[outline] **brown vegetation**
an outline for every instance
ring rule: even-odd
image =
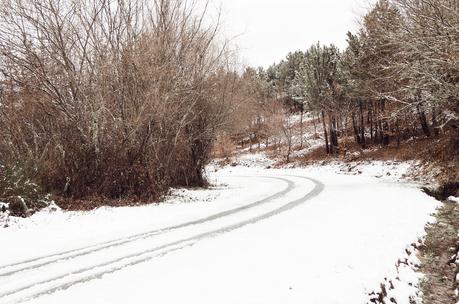
[[[456,280],[456,275],[459,271],[458,266],[455,260],[459,247],[457,232],[459,228],[459,204],[446,201],[436,214],[437,222],[427,227],[427,236],[423,246],[419,247],[419,255],[422,263],[420,270],[426,276],[421,285],[423,303],[430,304],[436,304],[457,303],[458,298],[454,291],[458,288],[458,283]]]
[[[195,3],[179,0],[130,1],[2,0],[0,12],[0,164],[21,167],[46,192],[82,200],[96,196],[111,199],[130,197],[138,199],[155,198],[165,193],[170,186],[205,186],[204,167],[209,158],[213,140],[228,116],[229,104],[234,92],[234,73],[228,71],[227,50],[216,43],[218,26],[206,27],[203,21],[207,11],[197,13]]]

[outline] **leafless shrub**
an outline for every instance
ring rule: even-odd
[[[157,197],[170,186],[195,186],[204,185],[203,171],[216,133],[225,121],[232,86],[227,75],[227,49],[217,44],[218,25],[211,27],[204,26],[205,10],[197,15],[196,3],[183,0],[156,0],[150,1],[108,0],[3,0],[0,11],[0,64],[2,95],[0,110],[0,145],[1,159],[5,162],[19,162],[28,169],[46,190],[71,197],[81,198],[98,195],[114,198],[129,196],[144,198]]]

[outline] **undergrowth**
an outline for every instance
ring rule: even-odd
[[[7,204],[11,215],[20,216],[25,217],[44,207],[48,204],[49,198],[42,190],[39,186],[28,177],[29,175],[21,166],[15,165],[10,167],[2,165],[0,165],[0,201]]]

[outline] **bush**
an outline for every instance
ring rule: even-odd
[[[233,152],[237,149],[232,139],[226,134],[221,134],[217,139],[216,143],[214,144],[213,151],[213,156],[217,158],[223,158],[228,159],[232,156]]]
[[[154,0],[146,4],[142,1],[69,0],[31,1],[25,10],[21,0],[6,1],[0,12],[0,63],[8,68],[2,69],[6,80],[0,110],[0,150],[1,160],[9,164],[26,159],[28,172],[33,172],[44,191],[75,199],[101,196],[111,199],[134,197],[145,200],[161,196],[172,186],[201,186],[206,184],[203,173],[214,138],[224,120],[228,91],[232,90],[228,76],[225,51],[216,44],[216,28],[205,28],[185,0]],[[56,18],[63,21],[59,27],[53,23]],[[116,27],[109,26],[104,20],[112,20]],[[17,29],[17,24],[25,25]]]
[[[47,204],[45,196],[38,185],[30,180],[24,170],[17,166],[15,166],[8,168],[4,166],[0,166],[0,201],[8,204],[10,213],[11,215],[24,217],[46,206]]]

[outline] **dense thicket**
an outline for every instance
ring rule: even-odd
[[[228,73],[227,50],[216,43],[218,26],[205,27],[206,11],[198,12],[195,2],[182,0],[156,0],[148,1],[126,0],[2,0],[0,11],[0,164],[8,168],[21,167],[47,191],[75,198],[86,198],[94,195],[112,198],[131,196],[150,198],[160,195],[171,186],[201,186],[205,184],[203,173],[213,139],[227,116],[229,101],[232,97],[235,73]]]
[[[348,33],[348,47],[342,51],[333,46],[312,45],[308,50],[291,53],[281,62],[258,72],[257,81],[265,82],[265,91],[272,99],[281,100],[289,107],[309,111],[321,120],[326,151],[330,154],[345,152],[346,148],[339,142],[353,137],[358,145],[364,149],[372,145],[387,145],[393,142],[400,146],[401,140],[420,135],[431,137],[440,135],[451,139],[446,156],[457,157],[459,146],[459,2],[452,0],[379,0],[362,20],[361,28],[356,34]]]

